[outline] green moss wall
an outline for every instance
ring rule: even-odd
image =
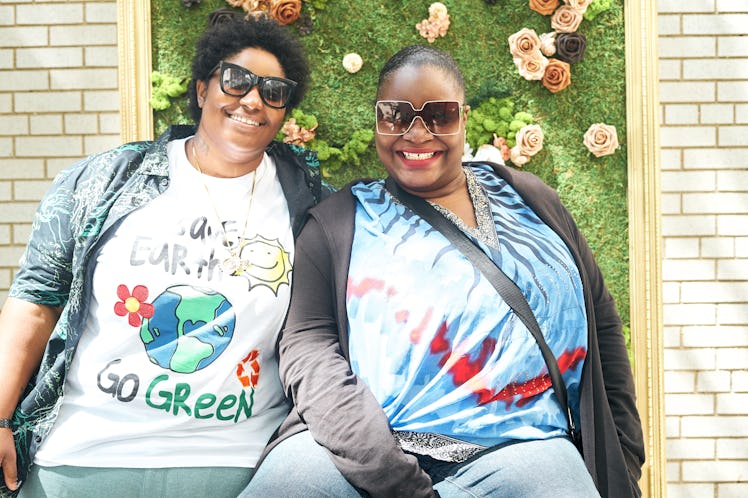
[[[527,0],[498,0],[492,6],[481,0],[446,0],[451,22],[448,34],[434,42],[434,46],[452,53],[464,71],[468,90],[468,102],[475,106],[489,94],[509,95],[515,101],[515,109],[530,112],[545,133],[544,149],[522,168],[536,173],[556,189],[576,219],[598,259],[625,324],[629,317],[627,179],[623,2],[612,0],[612,7],[591,20],[584,19],[578,31],[588,37],[585,59],[571,65],[571,86],[554,95],[538,81],[528,81],[520,77],[510,55],[507,38],[524,27],[533,29],[539,34],[551,31],[550,18],[529,9]],[[391,55],[406,44],[429,43],[419,35],[414,25],[428,17],[429,0],[327,0],[324,9],[315,10],[307,1],[301,14],[311,16],[312,33],[301,38],[308,51],[313,70],[312,87],[300,109],[317,117],[319,124],[316,137],[341,147],[356,129],[372,129],[374,100],[378,70]],[[153,69],[174,76],[187,77],[196,40],[206,25],[210,11],[228,6],[223,0],[205,0],[187,9],[179,0],[152,0]],[[588,126],[599,121],[617,127],[621,148],[612,155],[596,159],[581,142]],[[330,183],[338,186],[357,176],[383,176],[372,145],[361,157],[360,163],[327,169]],[[156,112],[156,133],[171,123],[188,122],[185,97],[174,99],[171,108]],[[342,57],[351,51],[360,54],[365,62],[359,73],[349,74],[342,66]]]

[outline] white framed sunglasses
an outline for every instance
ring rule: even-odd
[[[460,128],[463,112],[463,106],[459,101],[443,100],[427,101],[419,109],[415,109],[411,102],[395,100],[380,100],[375,103],[376,123],[376,129],[378,134],[398,136],[403,135],[411,129],[416,118],[420,119],[429,133],[436,136],[454,135],[460,132]]]

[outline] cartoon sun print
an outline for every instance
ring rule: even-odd
[[[244,260],[248,261],[249,265],[239,273],[247,278],[251,289],[257,286],[265,286],[271,289],[276,295],[281,284],[290,284],[289,275],[292,270],[289,253],[283,248],[278,239],[270,240],[258,235],[251,239],[246,239],[243,243],[240,256]]]
[[[244,388],[255,388],[257,385],[259,380],[260,366],[258,358],[259,358],[259,350],[252,350],[241,362],[237,364],[236,375],[238,379]]]
[[[121,301],[115,303],[114,308],[115,314],[119,316],[128,316],[128,323],[134,327],[140,327],[143,318],[151,318],[154,314],[154,306],[144,301],[148,298],[149,291],[145,286],[139,285],[135,286],[131,294],[126,285],[120,284],[117,288],[117,296]]]

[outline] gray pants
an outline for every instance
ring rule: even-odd
[[[100,498],[110,497],[125,498],[189,498],[194,497],[235,498],[248,483],[252,477],[253,469],[247,468],[215,467],[159,468],[155,469],[75,467],[67,466],[45,467],[34,465],[22,487],[19,498]]]

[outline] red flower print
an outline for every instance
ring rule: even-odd
[[[236,374],[238,379],[245,388],[253,388],[257,386],[259,378],[260,366],[258,359],[259,355],[259,350],[253,350],[237,365]]]
[[[117,289],[117,295],[122,301],[115,303],[114,308],[116,315],[121,316],[128,315],[128,321],[131,326],[136,327],[140,327],[142,322],[142,318],[151,318],[154,314],[154,308],[152,304],[144,302],[148,297],[148,290],[145,286],[139,285],[135,286],[131,294],[127,286],[120,284]]]

